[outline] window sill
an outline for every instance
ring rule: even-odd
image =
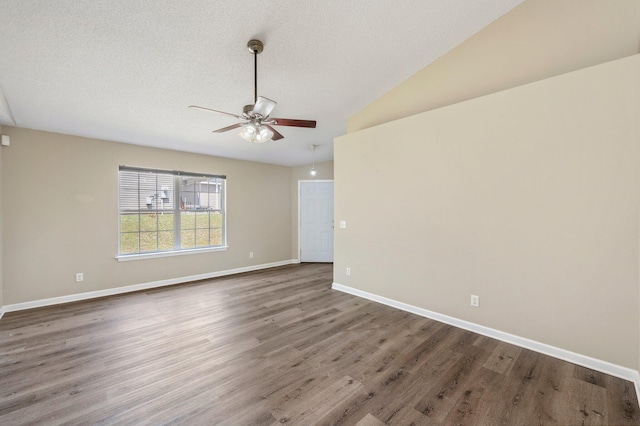
[[[169,257],[185,255],[204,253],[209,252],[226,251],[229,246],[220,246],[218,247],[211,247],[196,249],[176,250],[172,251],[158,252],[139,254],[125,255],[121,255],[115,257],[120,262],[127,261],[140,260],[154,258]]]

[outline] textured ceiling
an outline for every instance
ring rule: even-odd
[[[0,0],[0,124],[50,131],[109,140],[290,166],[311,163],[310,144],[316,144],[315,161],[333,159],[333,138],[344,133],[347,118],[523,1],[519,0],[411,0],[399,1],[365,0],[290,1],[140,0]],[[279,102],[272,115],[279,117],[318,120],[317,129],[277,127],[286,139],[260,144],[247,143],[234,132],[213,135],[212,130],[236,123],[235,118],[186,108],[194,104],[238,114],[253,100],[253,59],[245,45],[251,37],[263,40],[265,51],[258,56],[258,93]]]

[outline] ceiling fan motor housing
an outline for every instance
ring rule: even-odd
[[[252,113],[254,108],[254,104],[248,104],[250,105],[245,105],[243,108],[243,115],[250,116],[251,116]]]

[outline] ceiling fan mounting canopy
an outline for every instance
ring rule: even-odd
[[[251,39],[247,44],[247,46],[249,50],[252,54],[254,53],[258,54],[262,53],[264,47],[263,43],[259,40],[255,39]]]
[[[277,104],[276,102],[270,99],[257,95],[257,55],[261,53],[264,47],[262,41],[255,39],[251,39],[247,44],[248,49],[254,56],[254,104],[244,105],[242,115],[238,115],[226,112],[198,106],[194,105],[188,107],[231,116],[232,116],[243,122],[212,131],[215,133],[220,133],[239,128],[243,128],[239,135],[249,141],[259,143],[265,142],[272,139],[275,140],[285,138],[271,126],[275,125],[296,127],[311,128],[316,128],[316,121],[310,120],[306,120],[275,118],[269,116]]]

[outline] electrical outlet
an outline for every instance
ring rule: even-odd
[[[347,224],[345,220],[341,220],[339,223],[339,227],[342,229],[345,229],[347,226]]]
[[[83,273],[76,273],[76,282],[82,282],[84,278],[83,275]]]
[[[470,302],[471,306],[475,307],[479,307],[479,296],[475,295],[471,295],[471,299]]]
[[[346,275],[349,276],[351,275],[351,269],[352,268],[348,267],[346,269]]]
[[[249,258],[254,258],[254,253],[252,252],[249,253]]]

